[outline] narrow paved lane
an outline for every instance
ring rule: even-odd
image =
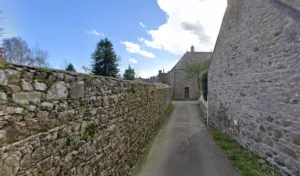
[[[137,176],[236,176],[238,175],[227,159],[225,159],[224,155],[218,147],[213,141],[213,140],[206,129],[200,117],[199,111],[199,106],[198,102],[192,101],[183,101],[181,102],[173,102],[174,108],[170,116],[163,129],[159,133],[154,142],[150,150],[148,158],[140,172]]]

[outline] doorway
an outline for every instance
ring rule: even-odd
[[[185,97],[184,95],[185,99],[187,99],[189,98],[189,87],[185,87],[185,95],[184,93]]]

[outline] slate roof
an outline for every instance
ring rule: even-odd
[[[198,59],[209,57],[213,56],[212,55],[212,52],[186,52],[182,57],[170,71],[170,72],[178,69],[184,69],[185,65],[186,65],[187,61],[193,58]]]

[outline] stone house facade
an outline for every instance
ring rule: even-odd
[[[190,99],[195,99],[199,98],[200,94],[200,91],[197,84],[197,79],[196,77],[192,79],[187,79],[187,76],[184,70],[188,62],[192,59],[203,59],[209,57],[211,57],[212,53],[213,52],[196,52],[194,51],[194,47],[192,45],[191,50],[192,51],[187,51],[172,69],[168,72],[167,77],[166,83],[173,87],[173,99],[177,100]]]

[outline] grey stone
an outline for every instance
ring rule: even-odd
[[[40,104],[42,105],[39,107],[43,110],[52,110],[53,108],[53,104],[48,102],[44,102]]]
[[[2,130],[0,130],[0,155],[2,155],[1,150],[1,146],[5,143],[6,139],[6,131]],[[0,129],[1,127],[1,122],[0,124]],[[1,174],[1,169],[0,172]]]
[[[7,100],[7,96],[6,93],[2,92],[0,92],[0,100],[2,100],[6,101]]]
[[[0,84],[5,85],[7,84],[7,75],[5,71],[4,70],[0,70]]]
[[[36,103],[40,103],[41,101],[41,93],[37,92],[29,92],[28,94],[29,102]]]
[[[71,98],[76,99],[85,97],[84,96],[84,81],[79,81],[71,85],[71,89],[70,94]]]
[[[22,84],[22,89],[25,90],[29,91],[33,90],[33,88],[30,83],[29,83],[25,81],[23,81]]]
[[[28,105],[28,110],[32,112],[36,110],[36,106],[34,106],[30,105],[29,107]]]
[[[280,138],[283,137],[282,131],[280,130],[275,129],[274,131],[274,135],[276,138]]]
[[[4,170],[6,170],[8,175],[17,175],[18,172],[20,168],[19,164],[21,157],[21,156],[20,152],[15,152],[15,153],[9,156],[4,160],[3,169]]]
[[[15,111],[16,114],[20,114],[25,110],[22,108],[16,108]]]
[[[18,84],[20,80],[21,76],[21,73],[19,71],[13,70],[7,69],[9,70],[4,70],[6,71],[7,79],[7,83],[10,84]]]
[[[47,99],[57,99],[55,100],[62,99],[66,99],[68,95],[68,91],[67,86],[64,82],[60,81],[55,83],[54,83],[51,87],[47,92]]]
[[[44,83],[40,83],[36,81],[34,84],[34,86],[35,90],[44,91],[47,89],[47,85]]]
[[[48,117],[49,113],[48,111],[40,111],[37,113],[37,117],[41,118],[45,118]]]
[[[75,111],[73,110],[70,110],[62,112],[59,114],[59,120],[66,121],[72,121],[74,119],[74,115]]]
[[[13,107],[7,107],[5,110],[5,114],[9,114],[10,115],[15,113],[15,108]]]
[[[29,102],[28,93],[21,92],[19,93],[14,93],[12,97],[13,97],[14,101],[18,102],[19,103],[25,104],[29,104]]]
[[[10,85],[11,88],[14,93],[21,91],[21,88],[19,86],[15,85]]]
[[[293,143],[299,146],[300,146],[300,134],[294,134],[292,140]]]
[[[40,103],[41,99],[41,93],[37,92],[27,92],[29,93],[21,92],[17,92],[19,93],[14,93],[13,96],[13,100],[16,102],[24,104],[29,104],[29,102],[36,103]]]

